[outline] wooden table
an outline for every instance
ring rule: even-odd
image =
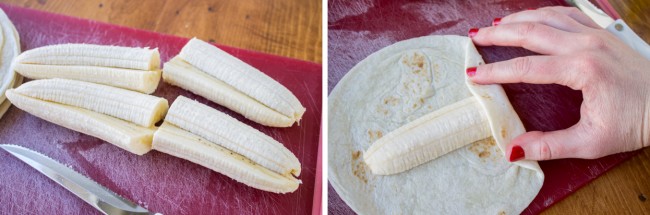
[[[140,0],[136,1],[118,0],[0,0],[10,4],[72,16],[157,32],[185,37],[195,37],[220,44],[319,63],[322,63],[322,2],[318,0],[221,0],[194,0],[190,1],[172,0]]]

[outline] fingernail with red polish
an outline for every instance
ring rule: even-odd
[[[535,8],[527,8],[527,10],[535,10]]]
[[[470,38],[471,38],[477,35],[477,34],[479,30],[478,28],[472,28],[470,29],[468,34]]]
[[[495,18],[492,23],[492,26],[496,26],[500,24],[501,22],[501,18]]]
[[[509,159],[510,162],[514,162],[522,159],[525,157],[525,153],[522,147],[517,145],[516,145],[512,147],[511,153]]]
[[[466,69],[466,73],[469,77],[473,77],[476,73],[477,68],[475,67],[471,67]]]

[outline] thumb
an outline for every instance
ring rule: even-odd
[[[579,123],[567,129],[548,132],[534,131],[528,132],[521,135],[512,140],[511,144],[507,148],[507,156],[510,162],[512,162],[523,159],[530,160],[548,160],[564,158],[585,158],[594,157],[590,153],[595,151],[588,149],[589,134],[585,133]]]

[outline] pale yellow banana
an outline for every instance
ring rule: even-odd
[[[209,100],[213,101],[232,110],[235,110],[247,118],[264,125],[271,126],[290,126],[296,121],[270,108],[222,81],[213,77],[206,73],[199,70],[178,57],[176,57],[165,63],[162,76],[165,81],[173,85],[180,86],[189,91],[202,96]]]
[[[168,108],[168,103],[165,99],[119,88],[80,81],[60,79],[47,79],[43,80],[36,80],[26,83],[15,89],[11,89],[6,92],[7,98],[20,109],[45,120],[82,133],[99,138],[135,154],[141,155],[151,150],[151,144],[155,128],[153,124],[163,118]]]
[[[233,56],[210,44],[195,38],[187,43],[176,58],[164,65],[163,70],[163,79],[167,82],[189,90],[214,102],[225,106],[251,120],[267,126],[282,127],[289,127],[295,122],[299,122],[306,110],[292,92],[270,77]],[[239,92],[233,94],[234,90]]]
[[[153,92],[157,87],[161,74],[159,69],[160,57],[157,49],[109,46],[86,44],[61,44],[36,48],[20,54],[15,60],[15,71],[28,78],[35,79],[61,78],[78,80],[102,84],[133,90],[149,94]]]
[[[281,175],[255,163],[249,159],[237,153],[206,140],[203,138],[175,126],[165,121],[154,135],[153,144],[154,149],[195,163],[225,175],[237,181],[257,189],[277,193],[284,193],[293,192],[299,187],[300,181],[291,176]],[[257,143],[250,143],[251,146]]]
[[[131,122],[144,127],[151,127],[157,122],[163,119],[169,106],[166,99],[137,92],[109,86],[87,82],[73,80],[59,79],[44,79],[31,81],[24,84],[15,90],[15,92],[23,95],[42,100],[59,103],[86,109],[111,116]]]
[[[6,99],[3,99],[5,100],[1,103],[0,104],[0,117],[1,119],[11,106],[11,104],[10,100]],[[14,89],[18,87],[22,84],[23,80],[23,77],[19,75],[16,74],[13,82],[11,82]],[[3,98],[7,98],[4,96],[3,94]]]
[[[151,143],[153,136],[154,128],[147,128],[119,119],[103,114],[77,107],[41,100],[20,94],[11,89],[6,92],[8,99],[17,107],[35,116],[67,128],[76,131],[93,136],[113,144],[119,147],[135,154],[141,155],[151,150]]]
[[[365,163],[369,166],[373,174],[384,175],[396,174],[410,169],[476,141],[492,136],[487,116],[476,98],[470,97],[432,112],[400,127],[384,136],[373,143],[364,154]]]
[[[267,168],[275,172],[288,177],[292,175],[299,176],[301,169],[300,163],[295,155],[280,143],[261,132],[217,110],[185,97],[179,96],[172,104],[166,116],[165,121],[214,143],[222,146],[246,157],[259,165]]]

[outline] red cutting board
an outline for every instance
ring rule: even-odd
[[[356,64],[372,53],[395,42],[420,36],[449,34],[466,36],[469,28],[489,26],[493,19],[526,9],[565,4],[560,0],[517,0],[495,1],[476,0],[462,1],[403,1],[381,0],[352,1],[330,0],[328,7],[329,83],[328,88],[330,92],[342,77]],[[580,91],[574,91],[564,86],[552,85],[506,84],[504,88],[514,108],[522,120],[527,130],[549,131],[567,128],[579,121],[579,112],[582,96]],[[638,152],[618,154],[595,160],[568,159],[539,162],[546,176],[545,181],[538,195],[523,213],[528,214],[536,214],[567,196],[613,167],[633,156]],[[498,47],[478,47],[479,52],[488,63],[534,54],[521,48]],[[330,184],[328,191],[329,214],[349,214],[354,213],[340,198]]]
[[[319,144],[322,94],[322,66],[317,64],[228,47],[220,47],[269,75],[292,91],[307,109],[300,125],[287,128],[275,128],[265,127],[244,119],[239,115],[182,89],[162,83],[154,95],[165,97],[171,103],[179,94],[195,99],[225,112],[260,130],[281,142],[298,157],[302,165],[301,186],[293,194],[275,194],[254,189],[208,169],[184,160],[154,151],[139,157],[99,139],[75,132],[37,118],[12,106],[0,122],[0,143],[22,145],[45,154],[76,170],[126,198],[147,208],[151,211],[166,214],[307,214],[312,212],[312,201],[315,195],[315,178]],[[85,43],[159,48],[163,62],[177,54],[188,39],[47,13],[6,5],[0,5],[18,29],[23,51],[46,45],[66,43]],[[96,210],[51,180],[4,151],[0,150],[0,214],[99,214]]]

